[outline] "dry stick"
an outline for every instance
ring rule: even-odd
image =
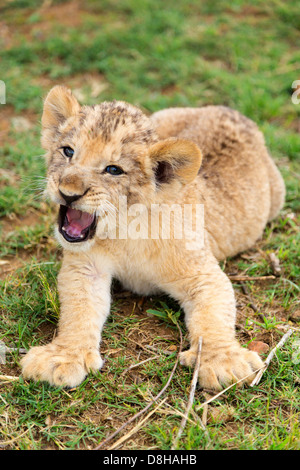
[[[254,310],[253,311],[257,313],[258,312],[258,308],[254,303],[246,286],[242,281],[241,284],[241,288],[245,296],[248,297],[250,307]]]
[[[256,384],[257,386],[260,381],[263,374],[269,365],[276,352],[287,340],[291,335],[293,333],[293,329],[289,329],[284,335],[276,346],[277,347],[273,348],[269,354],[264,362],[264,367],[259,370],[256,376],[251,383],[250,386],[255,386]]]
[[[5,345],[5,352],[9,353],[17,351],[18,352],[21,354],[25,354],[29,351],[27,349],[21,348],[14,348],[6,347]]]
[[[14,376],[4,375],[0,375],[0,381],[15,381],[19,380],[19,376]]]
[[[160,349],[160,348],[149,345],[145,346],[137,341],[135,341],[136,344],[144,350],[148,352],[149,354],[149,348],[152,351],[162,353],[166,355],[172,355],[173,353],[173,352],[166,350]]]
[[[237,275],[229,275],[227,276],[230,280],[235,281],[250,281],[261,280],[276,279],[276,276],[272,275],[264,276],[255,276]]]
[[[131,365],[131,366],[121,373],[122,376],[126,374],[126,373],[134,368],[138,367],[143,364],[150,361],[155,359],[159,357],[159,355],[157,355],[152,357],[151,357],[140,362],[136,364]]]
[[[213,401],[226,392],[233,387],[240,383],[244,381],[249,377],[250,377],[255,373],[261,370],[261,368],[259,368],[252,372],[248,375],[244,377],[233,383],[226,388],[222,390],[218,393],[206,401],[199,405],[196,409],[198,411]]]
[[[152,414],[154,414],[165,402],[167,398],[166,396],[150,413],[148,413],[146,417],[142,420],[130,431],[125,435],[123,436],[111,446],[108,450],[113,450],[120,446],[121,444],[131,437],[145,424]]]
[[[108,436],[105,440],[100,443],[94,450],[98,450],[102,448],[118,434],[127,426],[142,415],[144,413],[158,400],[168,387],[172,379],[176,369],[179,361],[179,357],[182,349],[182,344],[183,342],[181,329],[177,323],[176,324],[180,334],[180,346],[176,361],[168,379],[167,383],[165,385],[161,390],[148,405],[137,413],[114,432]]]
[[[260,313],[258,307],[255,305],[249,292],[246,285],[241,281],[240,280],[241,288],[243,292],[246,296],[248,298],[250,307],[252,308],[255,313],[259,316],[262,321],[264,321],[264,315]]]
[[[198,344],[197,357],[193,375],[191,386],[188,403],[187,404],[186,409],[179,428],[176,438],[172,447],[173,451],[177,446],[179,440],[185,427],[194,399],[195,392],[198,380],[199,373],[201,360],[202,342],[202,337],[200,337],[199,340]]]
[[[184,413],[183,413],[176,409],[168,403],[166,403],[166,407],[170,409],[170,411],[165,411],[165,414],[177,416],[184,417]],[[192,417],[195,419],[191,419],[190,417],[187,418],[187,422],[188,421],[195,426],[199,420],[199,419],[198,415]],[[163,414],[163,412],[161,409],[160,414]],[[0,396],[1,398],[1,394]]]

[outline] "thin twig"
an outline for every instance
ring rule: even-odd
[[[254,374],[260,371],[263,368],[260,368],[255,370],[246,376],[233,383],[226,388],[222,390],[212,397],[206,401],[200,404],[196,409],[198,411],[202,408],[210,403],[226,392],[233,387],[240,383],[244,381],[248,378],[252,376]]]
[[[179,357],[182,349],[182,342],[183,344],[182,334],[181,330],[178,324],[176,324],[180,334],[180,345],[179,350],[176,361],[168,379],[167,383],[165,385],[161,390],[146,407],[141,410],[137,413],[111,434],[93,450],[100,450],[126,427],[131,423],[138,418],[148,410],[163,394],[170,384],[176,369],[179,361]]]
[[[154,346],[149,345],[145,346],[137,341],[135,341],[136,344],[144,350],[148,352],[149,354],[149,350],[150,350],[157,353],[158,352],[167,355],[172,355],[173,353],[172,351],[164,350]]]
[[[184,415],[181,422],[178,432],[171,450],[174,450],[177,446],[179,440],[185,427],[194,399],[195,392],[198,380],[199,373],[201,360],[202,342],[202,337],[200,337],[199,340],[198,344],[197,357],[193,375],[191,386],[188,403],[187,404]]]
[[[184,413],[176,409],[171,405],[168,403],[164,404],[170,409],[168,410],[160,410],[159,414],[164,414],[164,413],[168,415],[180,416],[182,418],[184,417]],[[197,424],[199,417],[197,416],[194,420],[189,417],[187,419],[189,422],[195,426]]]
[[[161,349],[157,347],[149,345],[147,345],[146,348],[146,350],[149,349],[152,351],[157,352],[164,353],[162,354],[168,355],[172,355],[173,353],[172,351],[164,350],[166,349]]]
[[[111,446],[108,450],[113,450],[117,448],[124,442],[131,437],[147,422],[151,415],[155,413],[165,402],[167,398],[166,396],[151,412],[147,414],[147,416],[140,421],[136,426],[125,435],[123,436]]]
[[[14,376],[4,375],[0,375],[0,381],[12,381],[10,382],[14,381],[19,380],[19,376]]]
[[[291,335],[293,331],[294,330],[290,329],[284,335],[276,346],[271,351],[264,362],[264,367],[259,370],[256,376],[251,383],[250,386],[255,386],[256,384],[257,386],[260,381],[263,374],[269,365],[277,350],[283,346],[283,345]]]
[[[157,355],[152,357],[151,357],[144,360],[136,364],[134,364],[129,367],[122,372],[121,375],[125,375],[126,373],[134,368],[139,367],[139,366],[157,358],[161,356]]]
[[[258,312],[258,308],[254,303],[246,286],[242,281],[241,283],[241,288],[245,296],[248,298],[250,307],[252,308],[254,312]]]
[[[5,346],[5,352],[9,353],[16,352],[20,353],[21,354],[25,354],[29,351],[27,349],[23,348],[13,348]]]
[[[241,288],[244,294],[248,299],[249,303],[249,305],[256,314],[257,312],[257,314],[262,321],[264,321],[264,315],[260,313],[258,308],[254,303],[252,298],[248,290],[246,284],[245,286],[244,282],[240,281]]]
[[[228,275],[228,278],[233,281],[250,281],[263,280],[276,279],[276,276],[272,275],[262,276],[256,276],[238,275]]]

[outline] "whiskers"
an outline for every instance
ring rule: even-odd
[[[101,204],[97,209],[97,214],[98,216],[102,216],[106,214],[107,213],[110,215],[115,217],[117,215],[118,211],[117,207],[112,203],[108,200],[104,200],[100,202],[102,203]]]
[[[117,231],[116,230],[117,224],[117,216],[119,211],[117,207],[107,199],[103,199],[98,206],[96,211],[96,215],[98,218],[98,232],[101,232],[102,235]]]
[[[21,177],[21,181],[22,191],[26,196],[31,196],[33,200],[37,201],[41,201],[46,199],[46,195],[47,177],[43,176],[39,176],[35,175],[36,176]]]
[[[98,217],[102,217],[107,216],[115,219],[117,215],[118,211],[117,207],[112,203],[109,200],[105,199],[106,200],[102,200],[100,205],[97,207],[96,214]]]

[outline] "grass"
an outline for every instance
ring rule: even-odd
[[[299,411],[299,365],[296,359],[299,318],[299,190],[300,106],[291,102],[291,83],[299,77],[300,14],[295,2],[278,0],[263,1],[221,0],[214,2],[194,0],[162,3],[150,0],[53,1],[43,6],[36,0],[5,1],[0,8],[1,22],[5,27],[0,31],[1,63],[0,79],[6,82],[6,105],[0,105],[0,225],[1,294],[0,340],[17,349],[7,356],[6,364],[0,365],[0,374],[19,377],[16,381],[0,381],[0,446],[6,449],[92,449],[112,431],[145,406],[164,386],[174,364],[179,344],[178,332],[170,319],[178,319],[185,336],[185,329],[176,304],[169,299],[148,299],[140,312],[140,298],[122,296],[115,286],[112,313],[104,331],[101,350],[107,361],[102,371],[89,377],[76,389],[66,390],[39,383],[25,382],[20,376],[20,349],[50,341],[55,332],[59,311],[56,281],[62,255],[51,234],[55,210],[41,199],[45,167],[39,140],[42,99],[53,84],[62,83],[72,87],[85,103],[92,104],[103,100],[124,99],[150,112],[169,106],[201,106],[207,104],[223,104],[234,107],[256,121],[264,133],[268,146],[284,177],[287,189],[286,204],[279,218],[267,226],[263,238],[248,252],[221,264],[225,272],[261,276],[273,274],[268,254],[275,253],[280,262],[281,272],[277,278],[266,281],[250,281],[245,284],[249,295],[245,295],[240,283],[234,283],[238,306],[237,335],[245,346],[257,339],[275,347],[287,327],[296,328],[293,336],[276,355],[259,385],[253,388],[232,388],[209,405],[205,432],[196,423],[195,413],[204,419],[202,403],[210,396],[208,391],[197,390],[192,414],[178,446],[188,450],[204,449],[287,450],[300,448]],[[166,393],[167,401],[147,422],[143,428],[124,443],[122,449],[170,449],[188,398],[192,372],[179,366]],[[151,358],[148,362],[128,371],[129,366]]]

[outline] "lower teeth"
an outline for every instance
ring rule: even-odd
[[[62,229],[65,233],[67,230],[65,226],[63,226]],[[80,237],[82,239],[83,239],[85,235],[84,234],[80,234],[79,238]]]

